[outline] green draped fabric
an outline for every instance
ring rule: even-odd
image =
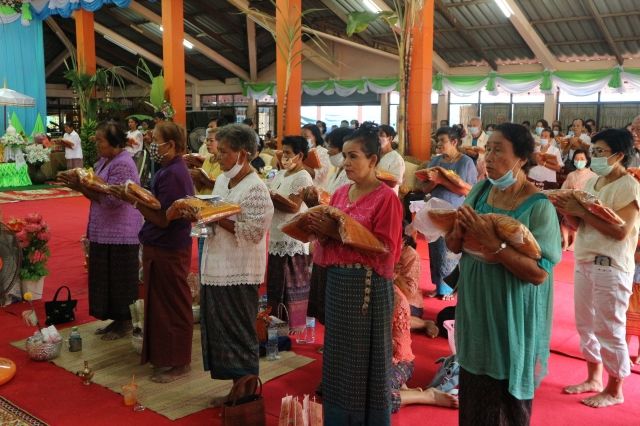
[[[23,186],[28,186],[32,184],[31,180],[28,173],[28,168],[26,164],[16,168],[15,163],[0,163],[0,188]]]

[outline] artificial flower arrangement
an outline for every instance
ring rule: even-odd
[[[13,218],[6,224],[8,228],[16,234],[18,244],[22,251],[22,263],[20,271],[20,278],[23,280],[31,280],[36,281],[49,274],[46,264],[50,255],[48,244],[50,237],[48,226],[39,213],[33,213],[22,219]]]
[[[51,149],[47,148],[40,144],[32,143],[34,144],[29,144],[24,147],[25,158],[28,164],[35,164],[44,163],[50,160]]]
[[[22,135],[18,133],[11,127],[9,127],[5,135],[0,138],[0,143],[5,147],[22,147],[26,144],[26,140]]]

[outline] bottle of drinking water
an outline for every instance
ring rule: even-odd
[[[296,341],[299,344],[314,343],[315,339],[315,317],[306,317],[306,324],[305,329],[300,332],[297,336]]]
[[[268,361],[274,361],[280,358],[278,351],[278,331],[276,327],[270,326],[268,329],[268,339],[266,345],[266,356]]]
[[[259,300],[259,307],[258,312],[261,312],[267,309],[267,296],[266,294],[262,296],[261,296]]]

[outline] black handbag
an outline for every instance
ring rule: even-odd
[[[46,325],[51,325],[75,321],[75,309],[77,304],[77,300],[71,298],[71,294],[70,289],[66,286],[60,286],[57,290],[52,301],[45,302],[46,322],[45,320]],[[62,289],[66,289],[68,295],[67,300],[59,301],[57,300],[59,294]]]

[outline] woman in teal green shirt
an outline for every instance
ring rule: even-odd
[[[506,123],[497,127],[487,144],[485,158],[489,178],[476,184],[459,210],[455,228],[446,238],[449,249],[457,253],[462,252],[462,239],[465,234],[483,243],[489,255],[486,261],[464,252],[460,262],[459,296],[456,312],[456,344],[458,360],[461,366],[459,425],[483,424],[490,425],[529,425],[534,392],[547,370],[552,313],[553,267],[561,259],[561,244],[558,220],[554,207],[526,177],[534,147],[534,141],[530,133],[521,125]],[[537,261],[522,255],[500,240],[482,213],[498,213],[515,218],[530,229],[542,249],[542,258]]]

